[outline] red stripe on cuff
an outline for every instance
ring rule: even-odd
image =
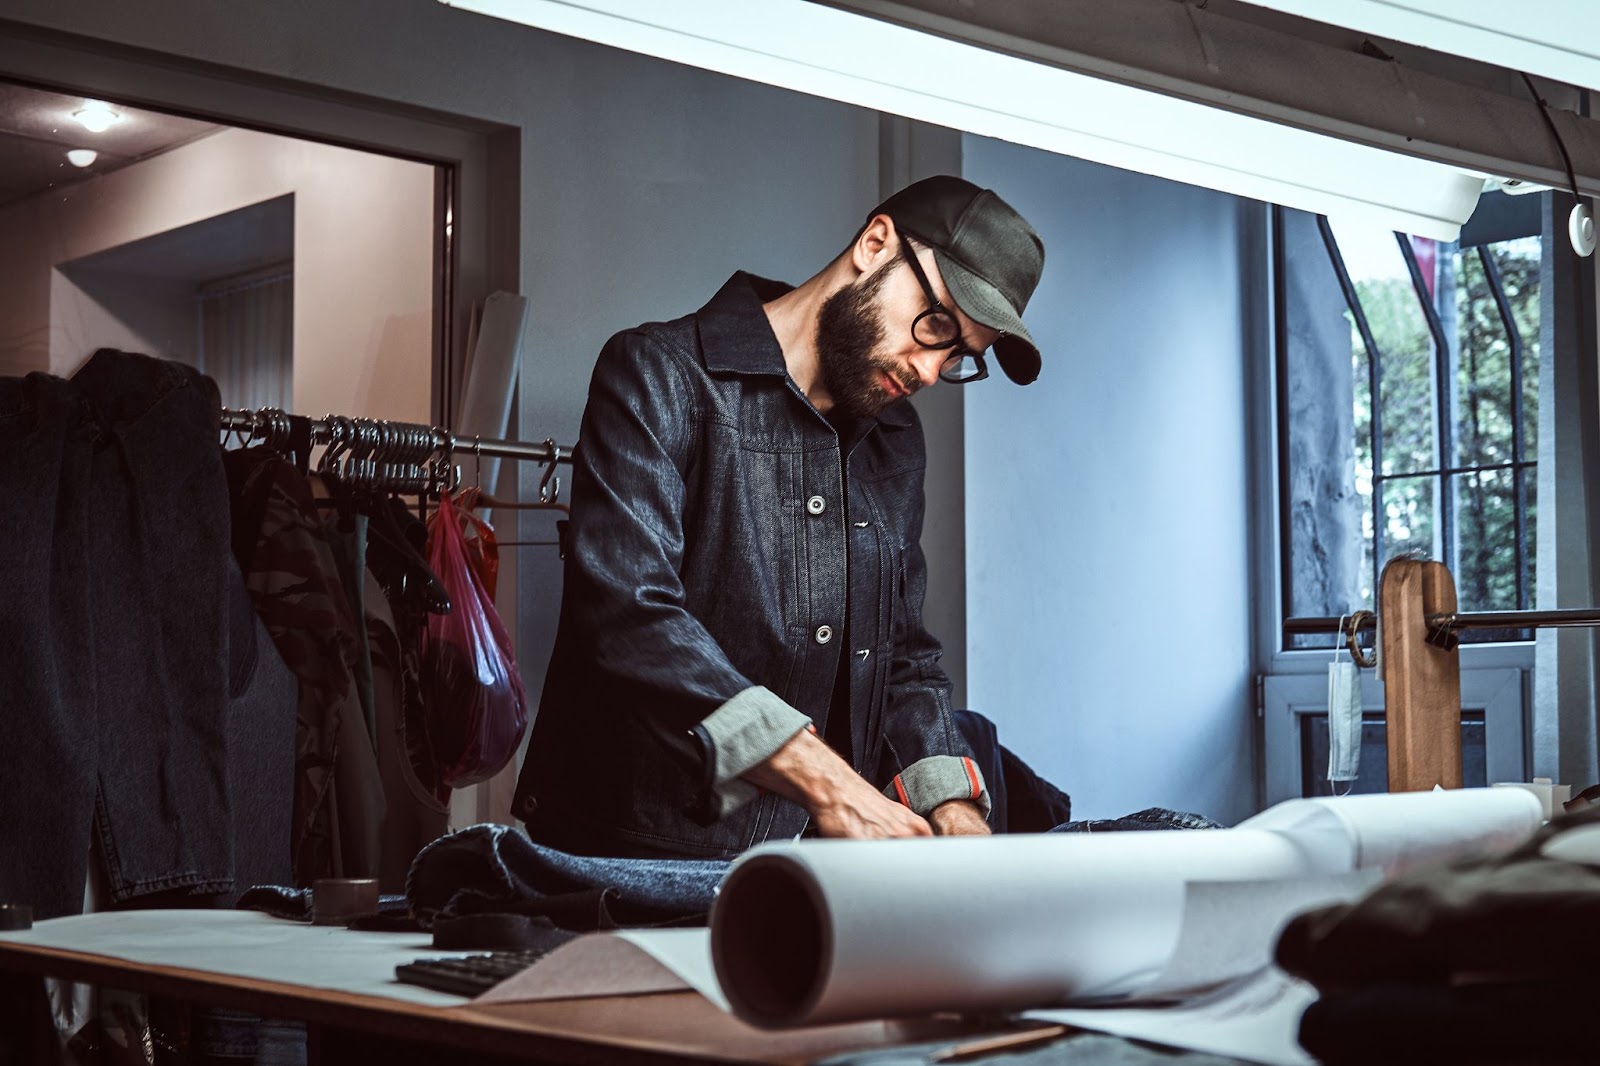
[[[900,802],[905,806],[909,808],[911,805],[900,776],[896,775],[892,781]]]
[[[975,764],[972,759],[962,756],[962,761],[970,782],[972,790],[970,799],[976,800],[980,797],[982,790]]]

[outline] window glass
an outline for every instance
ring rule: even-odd
[[[1377,581],[1385,562],[1407,552],[1442,561],[1453,570],[1461,610],[1525,609],[1533,605],[1536,503],[1541,240],[1535,235],[1466,246],[1389,233],[1281,208],[1282,408],[1286,617],[1332,617],[1374,607]],[[1286,647],[1332,647],[1332,635],[1298,634]],[[1526,639],[1525,632],[1468,631],[1465,641]]]

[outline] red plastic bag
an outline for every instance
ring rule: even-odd
[[[476,487],[469,487],[454,494],[452,502],[460,519],[468,560],[491,598],[496,595],[499,564],[497,539],[492,526],[485,520],[472,513],[483,493]]]
[[[429,744],[443,784],[461,788],[490,778],[514,757],[527,725],[526,699],[509,640],[496,612],[492,597],[471,565],[458,510],[445,494],[431,523],[426,560],[450,597],[451,609],[447,615],[429,615],[423,639],[422,681]]]

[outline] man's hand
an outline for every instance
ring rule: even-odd
[[[847,763],[814,734],[805,731],[795,736],[772,756],[743,775],[746,780],[801,804],[809,811],[821,836],[863,839],[901,838],[933,835],[928,821],[878,792]]]
[[[989,835],[991,830],[979,806],[970,800],[950,800],[936,807],[932,812],[929,820],[935,833],[942,836],[969,835]]]

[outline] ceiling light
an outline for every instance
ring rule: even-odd
[[[66,152],[66,157],[75,167],[85,168],[93,164],[98,155],[97,151],[90,149],[74,149]]]
[[[111,108],[109,104],[101,101],[88,100],[83,108],[73,113],[72,117],[90,132],[101,133],[122,120],[122,116]]]
[[[455,6],[591,41],[990,137],[1239,195],[1443,240],[1454,239],[1475,206],[1485,175],[1124,85],[803,0],[683,0],[669,5],[632,0],[440,0]]]

